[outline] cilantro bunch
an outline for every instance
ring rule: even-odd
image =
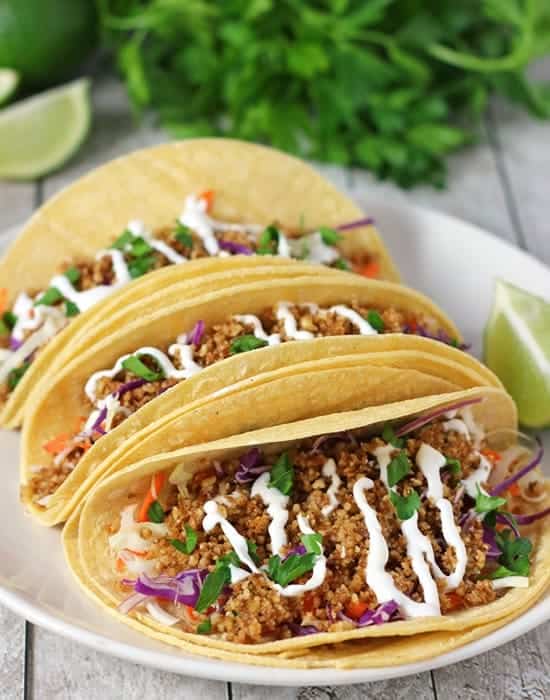
[[[369,168],[380,178],[390,178],[406,188],[424,181],[440,187],[444,183],[446,154],[476,139],[479,121],[491,92],[507,96],[541,118],[550,115],[550,92],[546,84],[530,82],[525,76],[528,64],[550,49],[550,4],[545,0],[463,0],[454,3],[435,0],[226,0],[219,2],[201,0],[98,0],[105,43],[112,47],[135,109],[154,108],[162,124],[178,137],[224,135],[267,143],[312,159]]]

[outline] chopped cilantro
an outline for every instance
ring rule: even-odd
[[[382,317],[378,311],[374,310],[369,310],[367,314],[367,321],[378,333],[382,333],[385,329],[385,325]]]
[[[493,497],[481,491],[479,484],[477,484],[477,493],[475,507],[475,511],[480,514],[487,513],[497,510],[507,502],[505,498],[499,497]]]
[[[140,257],[133,260],[128,263],[128,268],[131,278],[134,279],[138,278],[142,276],[151,270],[155,263],[155,259],[152,255],[150,256]]]
[[[247,545],[248,553],[253,562],[258,566],[260,564],[260,560],[257,551],[257,544],[253,540],[247,539]]]
[[[351,269],[349,263],[343,258],[339,258],[333,263],[333,267],[346,271],[348,271]]]
[[[137,258],[141,258],[152,253],[153,249],[146,240],[141,237],[135,237],[130,246],[130,253],[133,257]]]
[[[389,463],[387,472],[388,474],[388,483],[390,487],[393,487],[411,471],[411,463],[406,453],[402,451],[397,454]]]
[[[11,330],[13,329],[16,324],[18,319],[16,315],[11,311],[6,311],[2,316],[2,320],[5,325]]]
[[[197,544],[198,536],[196,531],[190,526],[186,524],[185,526],[186,538],[184,541],[177,539],[173,539],[169,542],[180,552],[188,555],[192,553],[195,549]]]
[[[163,371],[155,371],[146,366],[135,354],[131,356],[126,358],[122,363],[122,367],[137,376],[150,382],[159,380],[165,377]]]
[[[318,555],[322,554],[322,535],[319,533],[308,533],[310,534],[305,534],[300,537],[302,543],[305,547],[308,553],[312,553]]]
[[[125,251],[126,247],[130,245],[133,241],[135,237],[133,233],[127,229],[114,241],[111,247],[118,250]]]
[[[67,318],[73,317],[79,314],[80,312],[79,308],[78,307],[75,303],[71,301],[66,299],[65,302],[65,314]]]
[[[404,440],[397,437],[391,424],[390,423],[386,423],[383,428],[382,435],[382,439],[387,443],[397,448],[402,448],[404,445]]]
[[[236,338],[231,342],[230,349],[230,354],[232,355],[257,349],[267,346],[268,342],[251,334],[247,334]]]
[[[65,277],[74,285],[80,280],[81,275],[80,271],[77,267],[73,266],[69,268],[64,272]]]
[[[49,287],[34,304],[36,306],[40,305],[51,306],[63,299],[63,296],[59,290],[55,287]]]
[[[0,336],[3,336],[10,335],[11,331],[9,327],[7,326],[3,320],[0,320]]]
[[[271,557],[268,562],[267,571],[268,576],[274,581],[283,587],[285,587],[293,581],[313,569],[316,557],[315,553],[311,552],[303,555],[292,554],[283,561],[278,554]]]
[[[276,488],[285,495],[289,495],[293,487],[294,475],[294,470],[293,465],[287,453],[285,452],[280,456],[271,469],[270,475],[269,486],[271,488]]]
[[[199,612],[204,612],[217,600],[225,585],[229,584],[231,580],[230,564],[239,567],[241,563],[236,553],[232,551],[227,554],[219,558],[216,564],[215,570],[209,573],[205,580],[198,600],[194,608]]]
[[[504,566],[500,565],[500,566],[489,574],[488,578],[493,580],[510,576],[518,576],[518,574]]]
[[[274,225],[269,225],[262,233],[259,238],[256,253],[260,255],[274,255],[278,253],[279,231]]]
[[[496,532],[495,535],[496,544],[502,553],[498,560],[501,565],[516,575],[529,576],[530,567],[529,556],[532,550],[532,544],[530,540],[524,537],[514,538],[511,530],[508,529],[501,532]]]
[[[241,567],[241,562],[237,554],[233,549],[231,551],[224,555],[219,558],[216,565],[217,567],[226,566],[232,565],[236,567]]]
[[[446,462],[443,468],[445,469],[449,469],[453,475],[457,475],[461,474],[462,469],[460,461],[458,459],[446,457]]]
[[[207,619],[199,624],[197,627],[196,632],[199,634],[206,634],[210,633],[212,628],[212,624],[210,619]]]
[[[325,245],[332,246],[336,245],[341,239],[342,235],[338,231],[333,228],[322,226],[319,229],[319,233],[322,240]]]
[[[391,490],[390,495],[391,501],[395,508],[398,516],[400,520],[409,520],[420,507],[420,498],[417,492],[413,491],[407,496],[402,496]]]
[[[12,369],[9,373],[7,378],[7,382],[9,390],[13,391],[19,383],[26,372],[30,366],[30,362],[24,362],[20,367]]]
[[[188,248],[192,248],[193,244],[193,240],[190,229],[186,225],[182,224],[178,221],[176,224],[176,229],[174,233],[175,239],[185,247]]]
[[[164,522],[165,514],[163,509],[159,502],[155,499],[148,508],[147,515],[149,522],[158,523]]]

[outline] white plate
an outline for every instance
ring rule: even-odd
[[[131,661],[169,671],[207,678],[260,684],[301,686],[346,684],[385,679],[419,672],[457,662],[493,648],[523,634],[550,619],[550,595],[514,622],[480,640],[425,662],[394,667],[346,671],[324,670],[277,670],[187,656],[168,646],[149,640],[104,614],[82,594],[65,566],[57,530],[47,530],[35,524],[22,510],[18,502],[18,435],[0,432],[0,449],[3,459],[4,489],[0,490],[0,562],[0,601],[16,612],[35,623],[90,647]],[[378,200],[372,200],[369,206],[407,282],[430,295],[447,310],[472,344],[474,353],[480,353],[482,330],[490,308],[495,277],[501,277],[526,289],[550,299],[550,270],[535,259],[473,226],[444,215],[411,206],[392,208]],[[550,450],[550,435],[546,434],[545,441]]]

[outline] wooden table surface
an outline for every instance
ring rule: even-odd
[[[390,201],[400,202],[407,198],[423,205],[450,213],[478,225],[515,244],[550,264],[550,122],[537,122],[508,106],[493,104],[486,118],[480,144],[452,158],[447,190],[440,192],[424,187],[405,193],[388,184],[381,184],[362,171],[320,165],[319,170],[361,205],[372,191],[383,192]],[[266,696],[266,688],[194,679],[148,669],[98,653],[32,625],[0,606],[0,699],[70,700],[167,699],[204,700],[258,700]],[[545,624],[526,636],[486,654],[451,667],[391,681],[337,688],[270,688],[269,700],[353,700],[358,699],[473,700],[484,699],[543,700],[550,697],[550,624]],[[113,78],[97,79],[94,86],[95,120],[90,139],[75,160],[59,173],[31,184],[0,183],[0,231],[22,222],[47,198],[92,168],[116,156],[166,140],[166,135],[145,122],[138,126],[131,117],[123,91]],[[550,62],[539,70],[550,78]]]

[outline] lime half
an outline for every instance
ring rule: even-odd
[[[494,305],[485,332],[485,362],[497,375],[517,403],[520,420],[525,426],[538,428],[550,425],[550,303],[508,283],[497,281]]]
[[[0,112],[0,178],[19,179],[33,179],[46,174],[62,165],[81,145],[89,129],[91,118],[91,110],[89,94],[89,80],[81,79],[61,87],[47,91],[6,108]]]
[[[14,70],[6,68],[0,68],[0,105],[1,105],[8,101],[15,91],[19,82],[19,74]]]

